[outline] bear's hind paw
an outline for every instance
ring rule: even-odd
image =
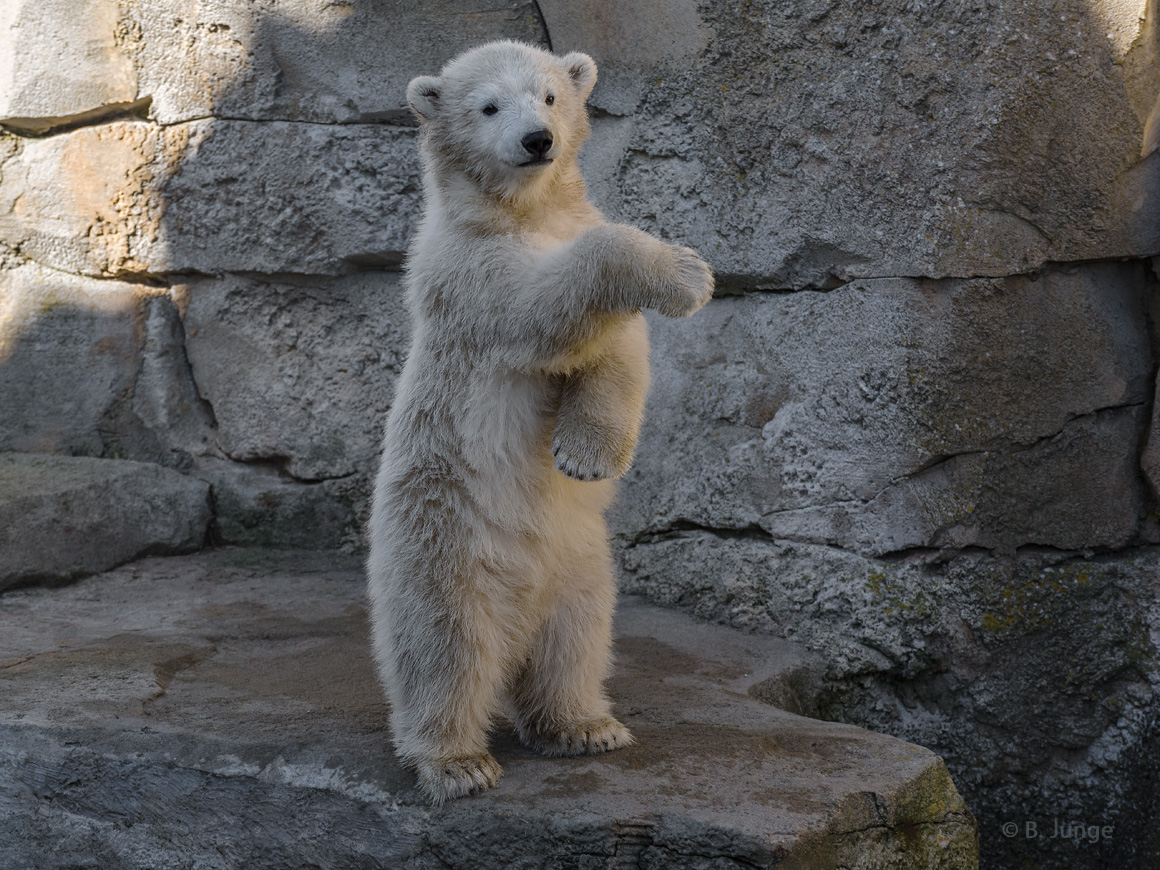
[[[574,723],[555,731],[528,730],[520,729],[521,740],[531,748],[546,755],[555,757],[602,753],[634,745],[636,741],[626,727],[613,717],[602,717],[598,719]]]
[[[490,754],[482,753],[477,755],[459,756],[432,762],[421,762],[417,765],[418,781],[421,789],[433,804],[440,805],[449,800],[484,791],[496,785],[502,774],[502,768]]]

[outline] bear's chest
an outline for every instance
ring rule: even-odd
[[[543,373],[508,370],[476,370],[471,373],[459,394],[458,431],[465,458],[480,472],[492,466],[502,466],[509,470],[512,463],[524,463],[530,458],[543,452],[549,440],[558,413],[561,384],[560,379]]]

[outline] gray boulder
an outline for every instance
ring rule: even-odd
[[[192,552],[204,546],[211,516],[208,485],[153,464],[91,458],[0,453],[0,590],[32,582],[64,581],[105,570],[143,555]]]

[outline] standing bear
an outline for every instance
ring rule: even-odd
[[[609,669],[615,582],[603,513],[614,498],[614,479],[627,469],[637,437],[648,383],[648,342],[642,307],[673,317],[689,316],[708,302],[714,286],[710,269],[692,250],[667,244],[633,227],[607,222],[587,198],[576,157],[589,132],[586,102],[598,75],[592,58],[578,52],[559,57],[525,44],[495,41],[450,60],[439,77],[416,77],[406,97],[420,123],[426,209],[406,261],[407,298],[413,323],[412,344],[388,419],[369,532],[368,574],[375,662],[390,702],[393,743],[435,803],[492,787],[502,771],[487,749],[489,727],[500,712],[509,715],[523,743],[550,756],[598,753],[632,744],[628,730],[614,718],[602,686]]]

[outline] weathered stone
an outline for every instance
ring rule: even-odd
[[[0,273],[0,451],[54,452],[99,455],[106,449],[100,433],[124,395],[131,394],[139,366],[145,310],[158,289],[114,281],[96,281],[27,265]]]
[[[215,514],[211,537],[215,543],[316,549],[360,547],[362,530],[370,508],[370,481],[375,469],[369,465],[362,474],[339,479],[305,483],[290,478],[282,467],[272,462],[244,464],[208,457],[195,461],[190,474],[211,485]]]
[[[632,115],[614,191],[600,200],[612,212],[704,252],[728,287],[819,288],[853,277],[1002,275],[1035,269],[1047,262],[1160,252],[1160,159],[1140,156],[1148,116],[1160,87],[1153,26],[1141,31],[1144,3],[1093,4],[1069,0],[1045,15],[1041,4],[974,2],[914,8],[901,0],[866,7],[823,2],[698,4],[665,0],[643,4],[631,22],[611,21],[603,3],[541,3],[554,50],[588,50],[602,66],[592,104],[614,115]],[[640,26],[662,21],[665,27],[642,38]]]
[[[142,122],[118,122],[88,127],[46,138],[22,140],[20,149],[0,165],[0,241],[48,267],[64,271],[104,277],[165,270],[167,264],[159,225],[166,206],[161,193],[188,145],[190,127],[161,128]]]
[[[111,280],[95,280],[24,264],[0,273],[0,433],[0,450],[89,455],[147,461],[184,469],[192,455],[213,454],[212,419],[191,378],[178,311],[165,288]]]
[[[1089,868],[1153,865],[1160,855],[1151,808],[1159,799],[1160,749],[1151,730],[1160,706],[1160,658],[1150,638],[1160,631],[1160,549],[1095,558],[1031,549],[1011,559],[996,559],[977,550],[945,562],[917,559],[882,561],[834,548],[771,539],[756,533],[727,535],[690,529],[635,543],[624,551],[625,588],[710,618],[790,638],[822,654],[827,672],[820,681],[807,670],[753,687],[751,693],[783,698],[787,689],[817,693],[795,701],[824,715],[899,735],[939,750],[979,819],[984,865]],[[1101,828],[1095,840],[1065,836],[1049,839],[1055,819]],[[1003,826],[1014,821],[1022,835],[1029,822],[1044,838],[1012,838]]]
[[[117,0],[88,0],[79,4],[69,0],[9,0],[0,7],[0,44],[5,45],[0,57],[0,124],[33,133],[131,107],[138,100],[137,79],[131,58],[121,49],[120,12]]]
[[[654,382],[636,464],[627,481],[614,527],[628,537],[692,525],[721,530],[761,529],[775,537],[831,544],[877,554],[926,547],[1009,549],[1036,544],[1075,549],[1122,546],[1134,534],[1140,506],[1134,459],[1152,372],[1144,303],[1153,279],[1139,264],[1048,270],[1038,277],[929,282],[902,279],[856,282],[833,292],[743,296],[717,300],[693,322],[653,320]]]
[[[0,240],[51,268],[98,276],[193,271],[336,273],[370,265],[399,264],[419,208],[418,161],[413,131],[379,125],[328,126],[311,124],[199,121],[164,128],[134,121],[100,125],[26,143],[0,167]]]
[[[199,278],[168,290],[116,281],[97,281],[24,264],[0,276],[0,450],[91,455],[161,463],[212,483],[216,507],[215,540],[231,543],[329,547],[357,544],[369,506],[370,483],[376,471],[382,427],[406,349],[408,328],[398,273],[369,272],[342,278],[292,279],[273,284],[245,277]]]
[[[186,469],[191,457],[218,455],[212,409],[199,393],[188,358],[184,329],[174,294],[183,304],[182,287],[177,287],[168,294],[149,298],[144,319],[144,342],[141,351],[141,361],[133,387],[131,403],[112,419],[118,451],[130,458],[144,459]]]
[[[534,3],[508,2],[481,9],[480,4],[458,0],[441,7],[439,16],[413,4],[385,0],[345,4],[265,0],[256,4],[162,0],[91,0],[80,7],[65,0],[10,0],[0,12],[0,40],[10,46],[0,67],[0,124],[35,133],[128,110],[145,112],[164,125],[213,116],[252,120],[302,120],[317,123],[343,123],[407,119],[405,88],[412,75],[436,71],[445,59],[487,39],[512,38],[543,44],[545,32]]]
[[[1160,377],[1158,377],[1152,407],[1152,413],[1146,445],[1141,457],[1141,466],[1151,487],[1152,494],[1155,499],[1160,500]]]
[[[974,824],[938,758],[920,747],[854,727],[799,718],[745,696],[748,684],[804,661],[791,644],[702,625],[629,599],[617,619],[618,668],[609,690],[640,745],[603,756],[551,760],[522,749],[502,725],[492,746],[506,772],[497,789],[432,810],[390,752],[384,703],[370,664],[361,567],[348,556],[227,550],[176,559],[149,559],[65,590],[12,592],[0,599],[0,733],[0,862],[6,866],[63,867],[97,861],[102,867],[217,866],[278,867],[291,865],[488,868],[528,866],[754,867],[971,868],[977,866]]]
[[[180,171],[163,193],[170,204],[162,230],[169,242],[167,270],[335,273],[361,267],[399,264],[420,210],[418,155],[414,131],[380,125],[333,126],[284,123],[260,124],[219,121],[189,126],[200,131],[195,152],[191,147],[180,163]]]
[[[375,474],[384,418],[393,398],[394,380],[404,360],[409,327],[398,273],[373,272],[337,279],[286,279],[275,283],[235,276],[196,280],[189,285],[185,324],[187,351],[200,394],[212,407],[217,426],[217,443],[223,454],[236,461],[277,463],[293,478],[309,481]]]
[[[211,515],[206,484],[156,465],[81,457],[45,456],[17,453],[0,454],[0,590],[35,581],[61,581],[101,571],[148,553],[181,553],[198,549],[204,542]]]
[[[299,0],[266,0],[253,4],[159,0],[137,0],[129,10],[135,28],[134,53],[138,65],[142,93],[152,96],[151,116],[166,124],[210,115],[255,120],[303,120],[318,123],[410,120],[405,99],[406,84],[413,75],[435,73],[447,58],[488,39],[513,38],[542,44],[545,34],[534,3],[511,0],[489,4],[456,0],[441,5],[437,15],[422,5],[392,0],[340,4]]]

